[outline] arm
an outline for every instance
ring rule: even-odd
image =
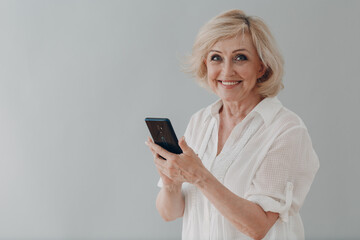
[[[165,221],[171,221],[183,216],[185,206],[185,202],[184,197],[181,192],[181,185],[166,186],[164,185],[160,191],[157,196],[156,202],[156,206],[159,213]]]
[[[158,211],[162,218],[166,221],[171,221],[183,216],[185,205],[185,201],[181,191],[182,185],[182,181],[174,181],[161,172],[161,164],[163,164],[164,160],[160,158],[158,154],[150,148],[151,151],[154,157],[154,161],[163,183],[163,186],[159,192],[157,196],[156,203],[156,207]],[[146,141],[146,146],[153,142],[149,136],[147,143]]]
[[[290,206],[294,212],[298,212],[310,187],[319,166],[317,157],[312,147],[311,141],[306,128],[296,126],[288,129],[278,136],[270,148],[252,180],[252,184],[245,197],[257,196],[257,204],[237,196],[230,191],[205,169],[201,171],[200,180],[196,185],[218,210],[223,215],[235,226],[242,232],[255,239],[260,239],[264,237],[279,217],[286,221]],[[287,187],[289,182],[297,186],[294,190]],[[287,198],[290,190],[291,199]],[[273,198],[273,202],[268,200]],[[274,200],[279,198],[279,202]],[[283,192],[286,188],[286,194]],[[284,204],[280,204],[283,200]]]
[[[224,216],[240,231],[254,239],[262,239],[277,220],[279,216],[279,213],[266,212],[258,205],[252,202],[242,198],[233,193],[217,180],[206,168],[200,174],[200,180],[195,184],[209,200],[219,211]]]
[[[217,180],[203,165],[200,159],[186,143],[184,138],[180,138],[179,144],[183,151],[183,154],[177,155],[169,152],[157,145],[151,142],[148,142],[150,149],[157,154],[165,157],[168,161],[164,161],[159,158],[155,160],[159,173],[174,181],[181,182],[188,182],[193,184],[201,190],[202,192],[209,200],[220,212],[224,216],[240,231],[249,236],[255,239],[259,239],[263,238],[279,217],[279,213],[266,212],[258,205],[252,202],[242,198],[233,193]]]

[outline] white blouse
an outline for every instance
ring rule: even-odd
[[[254,202],[261,206],[265,211],[278,212],[280,217],[263,239],[280,240],[304,239],[304,230],[299,211],[309,190],[319,166],[319,160],[313,148],[309,134],[302,120],[294,113],[284,107],[278,99],[278,97],[263,99],[240,123],[235,126],[227,140],[220,154],[216,156],[218,143],[219,111],[223,102],[220,100],[194,114],[191,119],[184,135],[189,146],[198,154],[204,165],[222,184],[238,196]],[[185,208],[183,220],[182,240],[200,240],[207,239],[211,240],[230,239],[252,239],[242,233],[229,222],[193,184],[184,183],[182,189],[185,199]],[[161,188],[162,183],[160,178],[159,184]]]

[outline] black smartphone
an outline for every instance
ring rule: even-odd
[[[162,147],[168,151],[176,154],[180,154],[183,152],[178,144],[178,140],[176,136],[175,132],[169,119],[167,118],[155,118],[147,117],[149,118],[145,118],[145,120],[154,142]]]

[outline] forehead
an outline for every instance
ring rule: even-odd
[[[216,42],[211,49],[212,50],[227,51],[231,51],[239,49],[245,49],[251,52],[257,53],[256,52],[256,50],[250,35],[247,33],[243,33],[245,34],[239,34],[234,37],[230,38],[223,39]]]

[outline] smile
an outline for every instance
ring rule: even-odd
[[[232,86],[240,84],[242,81],[226,81],[216,80],[220,83],[222,84],[220,85],[227,86]]]

